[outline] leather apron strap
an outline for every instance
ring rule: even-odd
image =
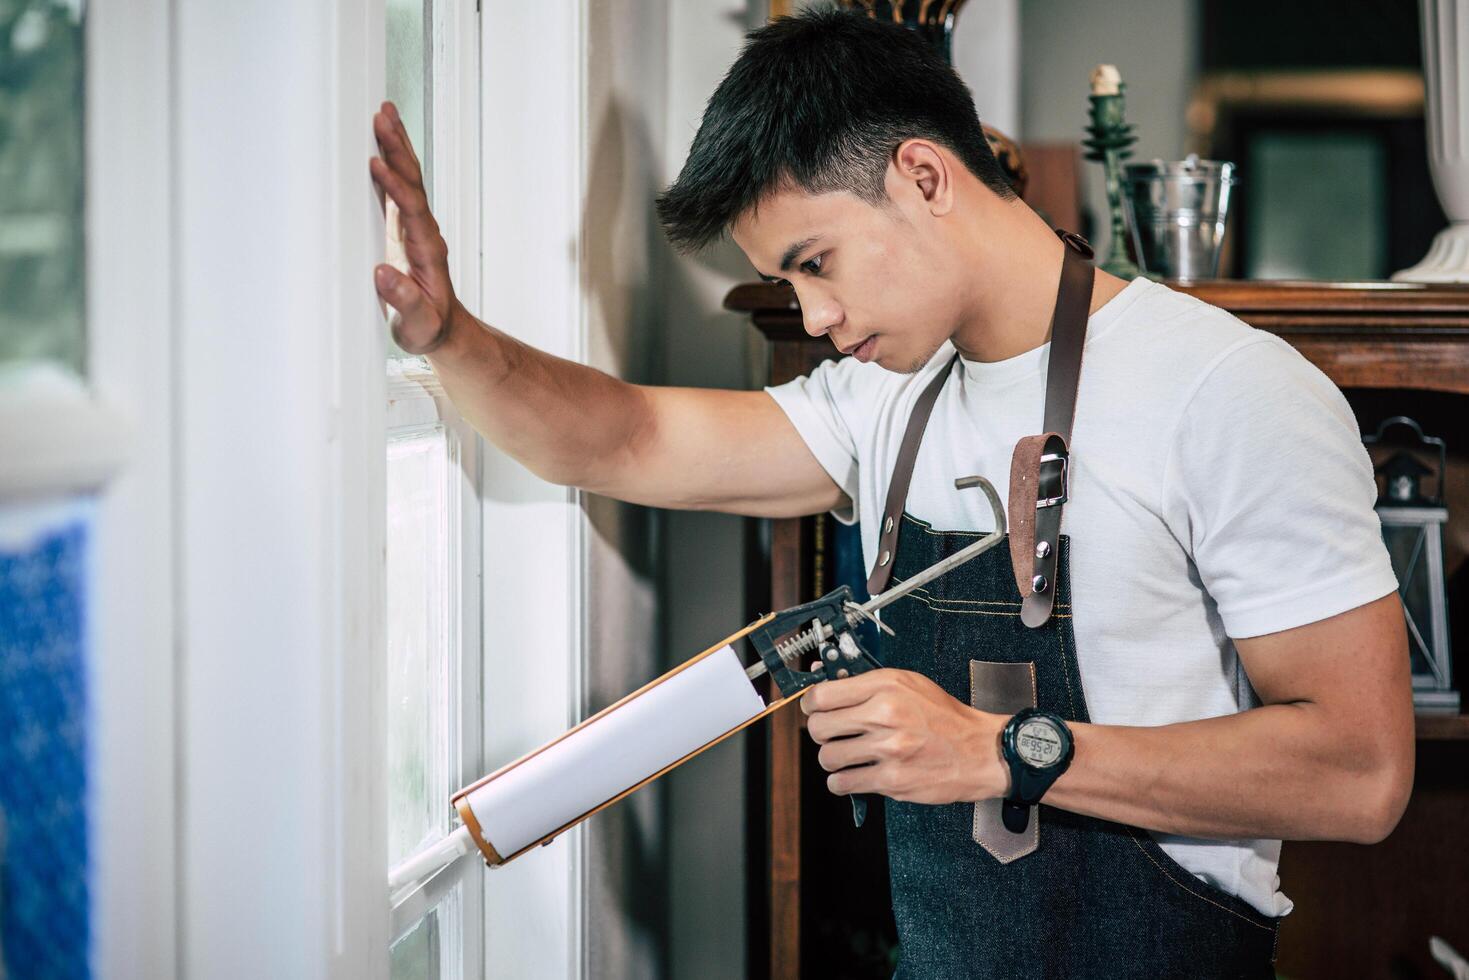
[[[917,455],[927,423],[938,395],[959,359],[956,353],[923,391],[912,409],[903,438],[889,488],[880,529],[877,560],[867,582],[868,594],[874,596],[887,588],[897,551],[898,532]]]
[[[1079,236],[1056,229],[1066,246],[1051,327],[1051,346],[1042,435],[1027,437],[1017,444],[1010,487],[1010,544],[1017,585],[1023,600],[1022,621],[1033,628],[1046,622],[1051,612],[1061,513],[1065,498],[1067,458],[1094,274],[1091,246]],[[883,512],[875,564],[866,586],[873,596],[887,588],[897,548],[897,536],[918,451],[936,399],[958,360],[957,354],[923,391],[912,411],[902,441]]]
[[[1068,490],[1069,449],[1095,271],[1090,261],[1092,249],[1081,237],[1057,230],[1066,247],[1053,316],[1042,434],[1019,439],[1012,458],[1008,508],[1010,549],[1017,588],[1023,598],[1021,620],[1027,627],[1036,628],[1048,621],[1053,607],[1062,513]]]

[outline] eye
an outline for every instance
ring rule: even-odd
[[[813,275],[820,275],[824,253],[801,263],[801,268]]]

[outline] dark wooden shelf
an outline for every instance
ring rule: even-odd
[[[1254,314],[1283,314],[1295,319],[1305,316],[1326,320],[1350,320],[1355,326],[1372,319],[1410,326],[1425,317],[1431,317],[1437,327],[1447,325],[1444,319],[1462,329],[1469,328],[1469,285],[1405,283],[1382,281],[1333,282],[1269,280],[1209,280],[1186,284],[1167,280],[1164,285],[1192,294],[1254,322]]]
[[[1469,394],[1469,285],[1433,285],[1386,282],[1329,282],[1213,280],[1186,284],[1167,282],[1163,284],[1230,311],[1253,326],[1281,335],[1343,388],[1404,388]],[[756,327],[772,342],[813,342],[805,333],[794,291],[790,286],[756,282],[737,285],[726,295],[725,308],[749,314]],[[836,352],[818,348],[829,357]]]
[[[1416,736],[1419,741],[1446,741],[1469,740],[1469,715],[1459,714],[1432,715],[1420,714],[1416,716]]]
[[[1230,311],[1253,326],[1282,336],[1343,388],[1401,388],[1469,394],[1469,286],[1368,282],[1340,283],[1218,280],[1185,285],[1167,282],[1169,286]]]
[[[1361,329],[1385,325],[1408,327],[1427,326],[1434,331],[1456,328],[1459,333],[1469,332],[1469,285],[1403,283],[1384,281],[1332,282],[1272,280],[1208,280],[1186,283],[1165,280],[1163,284],[1229,310],[1259,327],[1257,321],[1288,320],[1292,326],[1305,321],[1319,321]],[[799,309],[794,291],[789,285],[750,281],[734,286],[723,301],[726,308],[737,312],[798,315]],[[800,339],[799,333],[778,339]]]

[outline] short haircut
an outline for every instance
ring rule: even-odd
[[[969,90],[935,45],[907,27],[825,5],[776,20],[748,34],[743,50],[711,97],[681,174],[655,204],[669,241],[682,252],[695,252],[722,236],[744,212],[770,193],[789,186],[814,194],[845,190],[876,206],[888,205],[884,176],[894,151],[905,139],[923,137],[949,148],[979,180],[1005,200],[1017,197],[989,148]]]

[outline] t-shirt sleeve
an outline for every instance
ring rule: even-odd
[[[1188,549],[1204,586],[1216,603],[1227,634],[1236,639],[1272,633],[1329,618],[1395,591],[1397,586],[1374,507],[1377,491],[1373,470],[1350,406],[1333,382],[1280,338],[1264,334],[1242,340],[1216,358],[1198,381],[1171,437],[1163,480],[1163,514]]]
[[[847,504],[831,512],[837,519],[849,525],[857,522],[859,493],[857,445],[844,408],[850,405],[854,379],[851,358],[838,361],[825,361],[809,374],[780,385],[764,388],[786,414],[816,459],[847,496]]]

